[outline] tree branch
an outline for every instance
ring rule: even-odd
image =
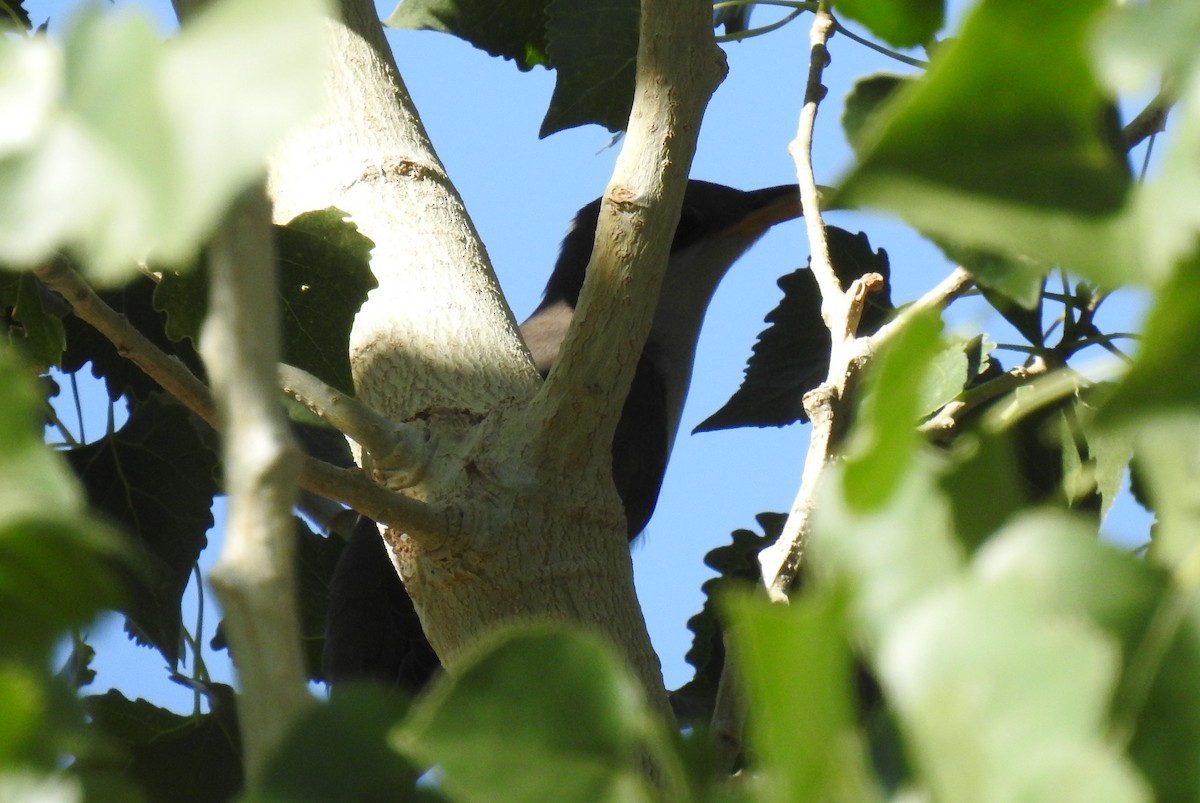
[[[1122,133],[1125,147],[1128,150],[1135,147],[1147,138],[1165,130],[1168,114],[1175,101],[1174,95],[1165,89],[1149,102],[1146,107],[1125,126]]]
[[[726,72],[724,58],[713,37],[710,5],[699,0],[648,0],[642,4],[635,92],[627,133],[603,199],[592,256],[572,323],[556,365],[529,412],[537,433],[533,449],[545,458],[536,461],[547,476],[559,474],[565,464],[578,465],[579,455],[590,455],[595,473],[611,475],[610,455],[593,444],[611,442],[656,308],[704,109]]]
[[[216,416],[209,389],[180,361],[161,350],[98,296],[84,278],[72,268],[65,257],[59,257],[33,271],[35,276],[49,289],[62,296],[76,316],[93,327],[113,344],[120,355],[130,360],[165,390],[208,424],[216,428]]]
[[[275,259],[269,207],[259,187],[234,205],[210,247],[210,304],[201,339],[201,352],[214,389],[219,426],[228,509],[223,548],[208,578],[222,603],[234,662],[242,689],[239,714],[248,777],[252,786],[265,770],[266,761],[296,719],[314,701],[307,690],[296,607],[295,546],[291,517],[299,471],[296,448],[278,402],[275,373],[281,347]]]
[[[120,354],[130,360],[169,394],[212,427],[218,429],[211,391],[182,362],[164,352],[98,296],[85,279],[61,257],[33,271],[40,282],[64,299],[74,314],[112,342]],[[435,527],[439,523],[421,502],[395,493],[372,481],[359,470],[341,469],[304,454],[300,459],[302,487],[308,491],[348,505],[363,514],[390,524]]]
[[[386,477],[386,486],[396,489],[411,487],[421,479],[428,464],[431,450],[427,430],[416,424],[394,423],[367,405],[329,386],[313,375],[301,369],[282,363],[278,367],[279,382],[285,394],[298,401],[363,447],[372,456],[372,469]]]

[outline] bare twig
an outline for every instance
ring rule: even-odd
[[[810,266],[822,296],[822,316],[831,334],[831,378],[838,365],[845,365],[847,341],[852,341],[865,292],[858,292],[862,284],[845,293],[833,268],[820,207],[820,195],[812,163],[812,142],[818,108],[826,93],[822,80],[823,71],[829,60],[827,42],[835,27],[827,3],[823,0],[815,14],[810,33],[810,55],[808,79],[796,137],[787,148],[797,166],[797,177],[810,248]],[[737,689],[731,661],[726,660],[711,721],[714,732],[718,733],[716,765],[719,772],[730,773],[741,750],[744,717],[742,696]],[[833,439],[834,407],[840,391],[837,385],[827,382],[806,396],[804,402],[813,426],[800,495],[813,496],[816,481],[830,453]],[[791,554],[781,540],[760,553],[764,582],[772,600],[786,602],[786,591],[775,592],[780,570],[769,567],[775,553]],[[787,525],[800,518],[795,505]],[[811,505],[806,505],[802,516],[806,518]]]
[[[826,42],[832,34],[834,22],[826,4],[822,3],[815,15],[810,32],[810,58],[808,79],[796,137],[787,148],[797,166],[797,176],[805,224],[810,246],[812,271],[822,294],[822,316],[833,335],[835,345],[844,338],[844,327],[837,327],[835,321],[845,303],[841,285],[831,263],[825,229],[820,209],[820,196],[812,164],[812,142],[818,108],[827,91],[822,82],[823,70],[830,60]]]
[[[201,339],[201,353],[212,382],[220,431],[228,510],[223,547],[209,578],[222,603],[233,657],[242,689],[239,710],[247,773],[252,782],[262,775],[268,758],[298,716],[314,702],[307,689],[295,599],[295,546],[291,516],[299,471],[297,452],[277,397],[275,370],[280,351],[274,247],[269,206],[259,187],[234,205],[210,247],[210,304]]]

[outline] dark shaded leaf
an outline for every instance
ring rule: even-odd
[[[67,348],[62,361],[63,371],[74,373],[90,362],[93,374],[104,381],[110,399],[115,400],[126,394],[142,400],[159,389],[157,384],[125,356],[119,354],[111,342],[88,324],[72,315],[63,320],[67,337]],[[198,376],[203,376],[203,370],[198,356],[189,342],[176,342],[167,336],[164,316],[151,303],[156,293],[156,283],[147,276],[139,276],[122,287],[98,292],[99,297],[117,312],[122,315],[142,334],[163,351],[178,358]]]
[[[758,337],[741,386],[723,407],[698,425],[694,431],[699,432],[745,426],[780,426],[808,419],[803,407],[803,396],[822,382],[827,376],[830,340],[820,313],[821,299],[816,282],[808,268],[783,276],[778,283],[784,294],[780,304],[766,316],[768,327]],[[885,280],[885,287],[868,298],[860,325],[860,333],[871,334],[880,327],[892,309],[887,279],[891,276],[885,251],[873,252],[865,234],[853,235],[842,229],[827,226],[830,255],[837,274],[845,286],[869,272],[879,273]]]
[[[21,29],[28,30],[32,28],[32,23],[28,12],[24,7],[24,0],[0,0],[0,26],[14,25]]]
[[[731,543],[713,549],[705,557],[705,564],[718,572],[718,576],[704,582],[701,589],[705,597],[703,608],[688,620],[687,625],[693,634],[692,645],[684,657],[695,669],[692,680],[670,694],[672,703],[681,722],[699,724],[706,723],[711,717],[715,698],[726,655],[722,623],[718,613],[718,599],[733,588],[754,586],[760,579],[758,552],[778,539],[787,517],[784,513],[761,513],[755,516],[763,535],[744,529],[734,530]]]
[[[441,796],[431,789],[417,789],[419,773],[388,746],[388,734],[404,715],[408,706],[402,696],[374,686],[365,685],[339,688],[327,704],[314,708],[296,724],[270,761],[259,789],[251,791],[248,801],[303,803],[323,803],[336,800],[367,802],[441,800]]]
[[[614,132],[626,129],[632,104],[639,34],[640,0],[550,0],[547,7],[549,54],[559,77],[538,136],[544,137],[561,130],[590,123],[597,123]]]
[[[205,688],[213,712],[203,715],[184,716],[156,706],[142,699],[130,700],[115,690],[83,699],[94,726],[106,735],[112,744],[120,748],[119,756],[97,756],[84,765],[85,770],[106,767],[119,768],[124,777],[135,782],[151,800],[178,803],[216,803],[232,799],[241,788],[243,781],[239,734],[234,691],[228,686],[213,684]]]
[[[189,413],[179,405],[162,402],[153,397],[134,408],[128,421],[119,431],[99,441],[67,452],[67,457],[87,489],[90,503],[112,520],[121,524],[144,550],[150,564],[147,573],[134,579],[132,597],[126,609],[130,633],[157,648],[174,668],[180,656],[182,637],[181,598],[213,521],[210,508],[217,486],[214,476],[218,459],[200,436]]]
[[[546,0],[402,0],[385,22],[391,28],[433,30],[452,34],[491,54],[515,61],[519,69],[528,70],[537,65],[549,66],[546,42]]]
[[[64,305],[55,301],[30,272],[7,272],[0,269],[0,322],[4,327],[8,341],[19,348],[33,366],[41,370],[58,365],[67,344],[61,316],[65,311]]]
[[[281,311],[283,319],[283,361],[305,370],[346,394],[354,394],[348,354],[349,333],[355,316],[376,282],[369,266],[369,253],[373,245],[340,210],[328,209],[300,214],[286,225],[275,228]],[[167,313],[171,337],[196,339],[207,309],[207,272],[196,270],[183,274],[166,274],[154,295],[155,307]]]

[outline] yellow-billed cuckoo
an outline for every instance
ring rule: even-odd
[[[656,312],[612,443],[614,483],[625,508],[628,535],[631,541],[642,531],[654,510],[690,380],[696,344],[703,318],[716,287],[730,267],[772,224],[801,215],[796,186],[786,185],[746,192],[717,184],[693,180],[688,183]],[[334,684],[357,679],[374,679],[415,692],[439,665],[424,637],[414,610],[389,560],[374,522],[363,518],[344,551],[331,580],[324,659],[326,679]],[[553,365],[574,313],[595,238],[600,198],[579,210],[568,231],[541,303],[520,328],[539,371],[545,376]]]

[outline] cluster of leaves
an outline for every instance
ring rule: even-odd
[[[266,800],[449,796],[460,800],[881,799],[903,788],[936,799],[1190,800],[1200,796],[1200,636],[1196,573],[1200,379],[1200,281],[1196,254],[1200,177],[1200,21],[1190,0],[1164,0],[1111,12],[1101,0],[1042,3],[984,0],[920,80],[866,79],[852,96],[845,125],[859,161],[842,186],[841,201],[895,211],[965,264],[1047,369],[1044,381],[1012,388],[981,342],[946,338],[936,317],[918,316],[878,354],[820,501],[809,576],[788,609],[725,593],[694,621],[696,678],[682,696],[707,707],[726,653],[712,610],[721,607],[750,707],[749,777],[735,788],[713,776],[705,734],[670,734],[609,650],[589,637],[547,627],[498,635],[412,706],[380,692],[348,689],[297,725],[251,798]],[[190,683],[208,697],[210,713],[180,716],[113,692],[81,698],[89,676],[89,647],[77,637],[65,672],[50,671],[54,646],[104,610],[121,610],[134,636],[159,651],[173,672],[203,635],[186,628],[179,607],[219,490],[210,434],[22,272],[0,273],[0,306],[11,348],[0,350],[0,762],[0,798],[225,799],[241,786],[234,696],[194,664]],[[128,279],[137,255],[182,264],[257,168],[262,151],[305,106],[316,12],[292,3],[224,4],[166,46],[135,18],[83,17],[64,51],[43,40],[0,39],[7,130],[0,138],[0,255],[13,268],[37,266],[67,248],[98,282],[126,282],[103,297],[163,350],[199,370],[191,344],[204,313],[203,274]],[[523,65],[555,65],[563,94],[543,132],[595,120],[619,129],[636,45],[636,10],[560,3],[508,7],[407,1],[392,15],[393,24],[449,30]],[[347,390],[346,331],[370,279],[363,271],[368,243],[332,211],[304,216],[279,233],[288,360]],[[812,288],[800,273],[780,281],[786,294],[748,369],[746,389],[706,425],[776,424],[800,418],[796,391],[813,383],[813,365],[779,366],[779,338],[789,322],[810,321],[794,303]],[[1110,95],[1164,74],[1180,99],[1173,139],[1152,179],[1135,187],[1109,123]],[[71,374],[89,364],[131,416],[102,439],[55,453],[41,438],[52,387],[32,378],[52,366]],[[1104,287],[1144,286],[1154,297],[1142,349],[1120,382],[1096,385],[1065,367],[1070,357],[1104,340],[1092,317]],[[1144,559],[1102,544],[1096,532],[1132,455],[1142,498],[1158,519]],[[896,47],[930,43],[944,15],[937,0],[895,5],[844,1],[833,6]],[[298,527],[310,674],[318,678],[321,593],[339,545]],[[753,551],[782,526],[775,515],[709,559],[729,579],[754,577]],[[956,402],[971,403],[952,443],[930,443],[914,426]],[[578,110],[569,73],[615,88],[604,112]],[[862,236],[833,234],[858,274],[882,265]],[[1052,265],[1084,280],[1058,297],[1045,290]],[[277,99],[270,122],[233,101],[267,96]],[[1048,343],[1047,306],[1062,307],[1061,338]],[[274,82],[248,92],[248,76]],[[20,4],[4,7],[27,26]]]

